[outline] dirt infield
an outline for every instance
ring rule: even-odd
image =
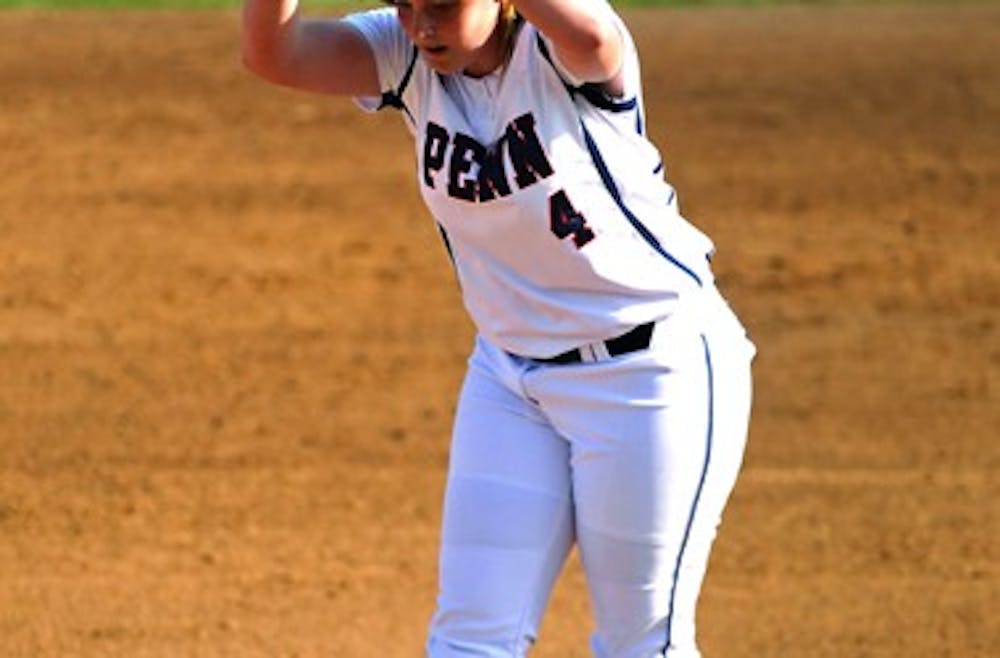
[[[214,13],[0,12],[0,657],[275,657],[398,658],[418,656],[434,593],[436,536],[451,410],[471,337],[446,257],[416,192],[407,135],[397,116],[365,117],[349,103],[277,89],[251,78],[239,65],[237,12]],[[627,12],[644,55],[649,120],[686,214],[716,239],[718,279],[759,343],[756,404],[747,463],[719,537],[700,611],[705,658],[939,658],[995,655],[1000,629],[1000,450],[1000,6]],[[559,584],[535,657],[584,658],[590,611],[576,561]]]

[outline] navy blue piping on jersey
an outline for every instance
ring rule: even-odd
[[[580,117],[580,125],[588,150],[605,186],[619,208],[635,229],[654,250],[693,279],[699,286],[703,285],[701,278],[692,270],[668,252],[651,232],[626,205],[596,143]],[[635,97],[629,101],[617,103],[597,90],[585,92],[582,87],[575,87],[564,80],[555,65],[544,41],[538,33],[537,42],[540,52],[553,69],[572,98],[578,93],[597,107],[616,112],[639,108]],[[653,173],[659,172],[663,168],[662,161],[657,166]],[[595,102],[595,96],[600,96],[602,105]],[[674,199],[672,195],[668,203]]]
[[[545,59],[550,63],[562,82],[564,86],[571,95],[580,94],[590,103],[599,109],[617,113],[636,110],[636,132],[641,135],[645,135],[644,128],[644,118],[641,110],[638,105],[638,96],[622,101],[617,101],[606,94],[598,83],[585,83],[579,86],[574,86],[564,80],[556,67],[546,44],[540,33],[536,33],[536,39],[539,50]]]
[[[409,83],[415,64],[418,54],[418,48],[414,45],[412,49],[411,56],[406,70],[398,86],[395,90],[389,90],[382,93],[381,102],[377,109],[381,110],[386,107],[392,107],[396,109],[404,111],[412,123],[415,123],[415,119],[401,97]]]
[[[601,88],[601,84],[591,83],[586,83],[577,87],[570,87],[599,109],[618,113],[629,111],[636,109],[638,100],[634,97],[621,101],[616,100],[608,96]]]
[[[646,240],[649,245],[661,255],[692,278],[699,286],[703,285],[701,278],[692,270],[664,249],[659,241],[625,204],[617,187],[601,155],[598,147],[581,119],[580,125],[588,149],[601,178],[608,191],[622,212],[640,235]]]
[[[454,253],[451,242],[446,230],[442,224],[438,221],[437,226],[440,237],[443,243],[453,267],[456,267],[456,263]]]
[[[707,339],[703,333],[700,338],[703,344],[705,361],[707,372],[708,413],[705,449],[705,456],[699,481],[691,507],[682,540],[674,567],[665,632],[665,641],[662,651],[662,655],[666,655],[672,641],[672,625],[675,607],[675,600],[679,577],[685,553],[707,476],[711,459],[713,443],[714,423],[714,378],[711,353]]]

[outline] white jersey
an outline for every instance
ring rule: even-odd
[[[372,45],[384,94],[381,99],[357,99],[364,108],[372,110],[390,105],[400,109],[415,140],[418,184],[425,202],[439,226],[455,268],[468,312],[482,335],[506,351],[524,356],[547,357],[592,341],[619,335],[637,325],[669,316],[681,295],[712,283],[707,258],[713,248],[710,240],[680,216],[673,188],[664,181],[662,159],[645,134],[638,59],[634,44],[623,23],[616,17],[625,42],[625,94],[619,98],[607,98],[596,85],[578,85],[555,58],[543,34],[527,23],[517,33],[510,62],[498,72],[476,80],[462,74],[440,75],[423,62],[390,7],[347,17]]]

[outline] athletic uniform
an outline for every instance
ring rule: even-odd
[[[456,413],[445,503],[440,562],[440,590],[426,648],[431,658],[524,656],[534,640],[551,588],[573,543],[579,547],[597,623],[590,645],[599,658],[696,657],[694,611],[715,529],[741,464],[750,405],[750,363],[755,349],[715,288],[708,260],[713,244],[679,214],[675,191],[664,181],[661,157],[645,135],[638,57],[625,25],[614,16],[625,43],[625,94],[611,99],[598,86],[580,84],[560,65],[548,40],[529,23],[519,26],[508,64],[484,78],[439,74],[423,63],[391,8],[351,15],[347,20],[365,36],[375,55],[383,97],[357,100],[368,111],[392,106],[400,111],[416,142],[417,183],[442,236],[478,334]]]

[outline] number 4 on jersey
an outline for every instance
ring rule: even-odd
[[[596,236],[587,224],[585,217],[574,208],[564,190],[559,190],[549,197],[550,226],[551,230],[560,240],[572,236],[577,249],[583,247]]]

